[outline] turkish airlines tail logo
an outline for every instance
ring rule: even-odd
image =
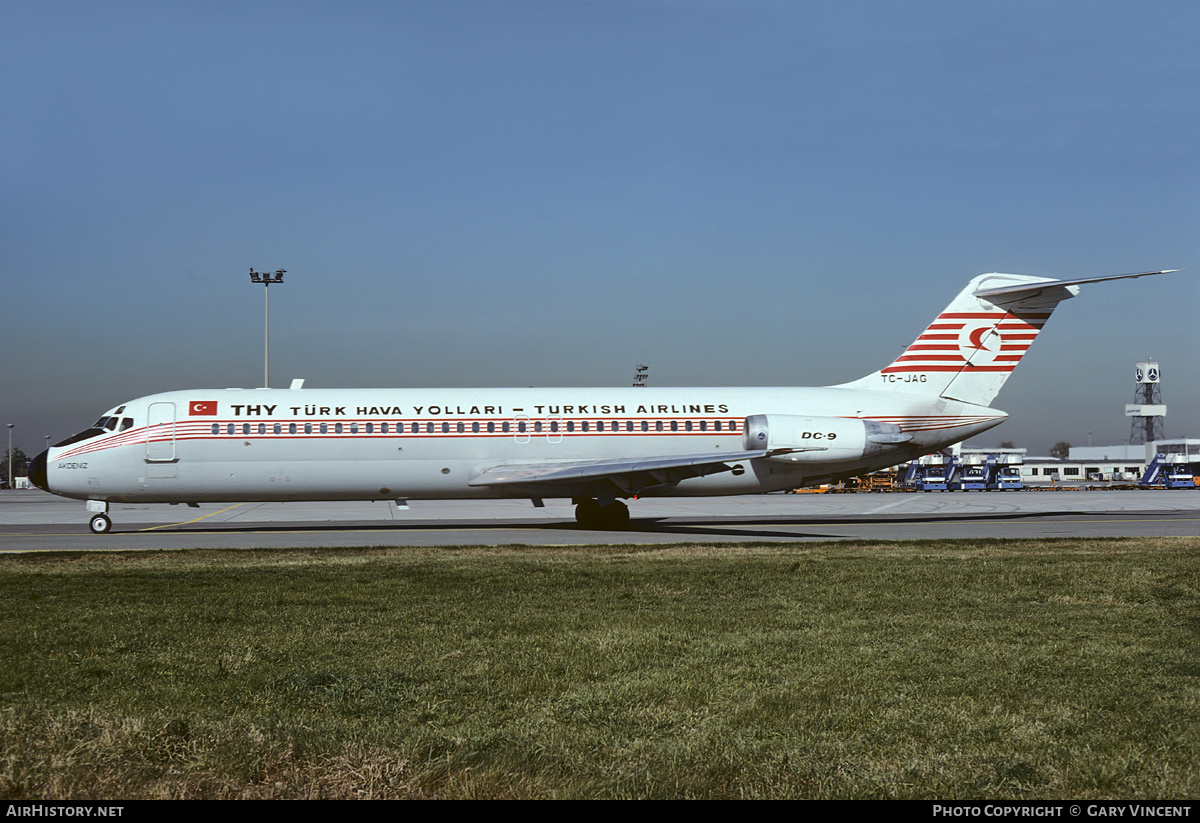
[[[1022,357],[1049,317],[1050,311],[1013,313],[1001,310],[994,312],[943,312],[911,346],[890,366],[884,369],[882,373],[907,372],[959,371],[968,366],[975,371],[1011,372]]]
[[[217,413],[217,401],[190,401],[188,412],[190,416],[204,416],[202,415],[215,416]]]

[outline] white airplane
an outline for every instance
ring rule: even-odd
[[[739,495],[823,484],[895,465],[975,436],[1001,423],[1008,415],[989,406],[1060,301],[1077,295],[1081,284],[1161,274],[1169,270],[1068,280],[995,273],[977,276],[892,364],[853,382],[821,388],[658,388],[304,389],[300,380],[290,388],[175,391],[134,399],[107,412],[90,428],[40,453],[31,463],[29,479],[45,491],[87,501],[92,533],[110,531],[109,503],[369,500],[527,498],[540,507],[544,498],[573,497],[580,526],[617,529],[630,519],[624,499],[645,496]]]

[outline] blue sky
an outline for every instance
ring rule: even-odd
[[[1154,356],[1163,366],[1168,435],[1200,437],[1200,223],[1200,6],[1182,2],[905,2],[788,3],[662,2],[6,2],[0,10],[1,265],[7,333],[0,412],[28,453],[79,428],[119,401],[163,390],[261,384],[263,296],[246,272],[287,268],[287,282],[272,292],[272,383],[305,376],[310,386],[628,385],[636,364],[650,364],[651,385],[823,385],[855,378],[889,363],[973,275],[993,270],[1067,278],[1189,266],[1184,274],[1094,286],[1062,306],[995,403],[1012,417],[978,444],[1012,440],[1042,454],[1054,441],[1123,443],[1135,361]]]

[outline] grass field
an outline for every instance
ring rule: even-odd
[[[1200,539],[1180,539],[727,545],[72,553],[0,557],[0,796],[7,798],[805,797],[810,798],[1200,798]]]

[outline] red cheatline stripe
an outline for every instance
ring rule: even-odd
[[[731,421],[739,424],[735,430],[699,430],[699,419],[691,418],[694,426],[690,432],[683,427],[687,420],[674,418],[681,425],[673,432],[668,425],[673,418],[644,418],[649,425],[661,421],[665,424],[662,432],[652,427],[647,431],[640,431],[641,418],[632,419],[640,428],[633,431],[624,430],[625,418],[605,420],[606,428],[602,431],[566,431],[565,419],[552,417],[542,419],[544,429],[535,432],[533,424],[540,420],[527,418],[530,428],[525,432],[518,432],[512,419],[498,422],[497,429],[502,422],[510,423],[510,431],[485,431],[487,421],[481,421],[481,431],[442,432],[440,424],[444,422],[457,426],[457,419],[430,421],[401,420],[406,424],[406,432],[348,432],[349,421],[342,421],[347,428],[341,433],[334,432],[305,434],[300,429],[306,421],[278,421],[282,427],[295,422],[299,428],[295,435],[284,430],[275,435],[272,422],[265,433],[258,435],[256,421],[250,434],[241,433],[242,420],[196,421],[176,424],[173,437],[169,423],[129,431],[93,443],[82,445],[55,456],[55,460],[126,446],[144,446],[148,443],[212,439],[219,440],[253,439],[288,440],[316,439],[413,438],[427,439],[446,438],[505,438],[523,436],[538,437],[544,435],[567,437],[630,436],[642,437],[665,436],[742,436],[741,417],[704,418],[709,423],[720,421],[726,427]],[[409,430],[413,422],[437,422],[434,432]],[[559,432],[549,431],[549,419],[560,419]],[[231,421],[237,427],[232,435],[226,432],[226,428]],[[217,435],[210,433],[213,422],[221,428]],[[619,428],[613,429],[612,423],[620,423]],[[576,422],[582,422],[583,418],[570,418]],[[595,422],[596,418],[588,418],[589,422]],[[378,424],[385,421],[370,421]]]
[[[509,432],[464,432],[404,434],[405,439],[433,439],[504,438],[525,437],[536,438],[547,436],[568,438],[613,436],[632,437],[692,437],[707,436],[742,437],[743,431],[726,432],[670,430],[658,431],[579,432],[551,431],[544,429],[543,431]],[[360,439],[377,439],[380,435],[319,434],[278,434],[269,433],[264,435],[196,435],[175,437],[176,442],[200,440],[234,440],[246,438],[292,441],[322,439],[345,441],[348,437]],[[80,453],[89,453],[117,448],[123,445],[105,442],[75,453],[56,456],[55,461]],[[151,441],[152,442],[170,442],[170,437]],[[398,435],[384,435],[384,437],[395,437]],[[137,443],[124,445],[145,445]]]

